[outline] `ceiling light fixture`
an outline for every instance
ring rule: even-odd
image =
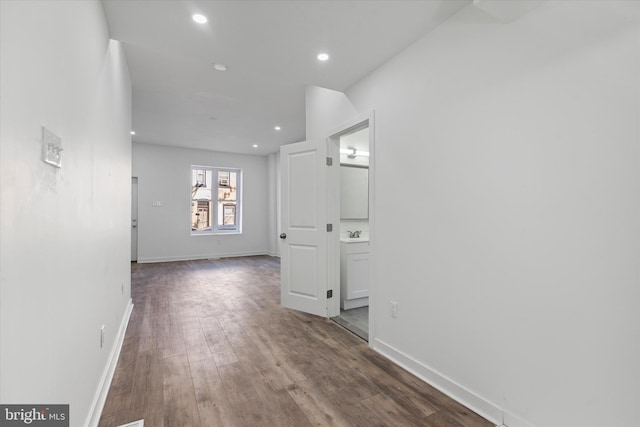
[[[317,59],[320,61],[327,61],[329,59],[329,55],[326,53],[321,53],[317,55]]]
[[[213,66],[215,70],[220,71],[222,72],[227,71],[227,66],[223,64],[215,63],[214,62]]]
[[[281,127],[280,126],[276,126],[275,125],[274,130],[279,131],[281,130]]]
[[[208,20],[207,19],[204,15],[200,14],[194,14],[192,17],[192,18],[196,23],[203,24],[207,23]]]
[[[131,135],[135,135],[137,133],[135,131],[131,130],[130,133]]]
[[[253,144],[252,147],[254,148],[258,148],[258,144]]]

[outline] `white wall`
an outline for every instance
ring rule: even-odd
[[[0,402],[21,404],[70,403],[71,426],[84,426],[91,414],[111,354],[117,343],[116,336],[130,301],[129,222],[130,208],[130,83],[125,59],[120,43],[110,42],[101,4],[97,1],[1,1],[0,6],[0,171]],[[41,125],[45,125],[63,139],[62,169],[57,169],[41,161]],[[105,324],[105,345],[100,349],[100,327]]]
[[[338,130],[337,128],[350,119],[359,115],[357,111],[343,92],[315,86],[307,86],[305,94],[306,130],[306,139],[308,141],[327,137]]]
[[[138,177],[138,262],[152,262],[263,254],[268,253],[269,208],[268,197],[269,193],[267,157],[236,154],[137,143],[133,145],[133,176]],[[191,236],[190,216],[191,165],[237,168],[242,169],[243,179],[242,234]],[[154,201],[162,202],[162,207],[151,207]]]
[[[640,35],[638,2],[594,1],[549,1],[513,23],[501,24],[471,5],[346,92],[360,113],[376,110],[375,243],[376,261],[372,275],[378,304],[374,308],[375,337],[373,346],[499,423],[503,412],[507,425],[570,426],[640,426],[640,166]],[[330,112],[322,113],[321,100],[308,99],[307,129],[321,128]],[[389,301],[398,301],[398,318],[390,318]],[[399,222],[399,206],[405,207]]]

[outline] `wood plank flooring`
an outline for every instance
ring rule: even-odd
[[[279,259],[265,256],[152,264],[132,264],[132,297],[135,305],[99,427],[114,427],[143,418],[146,427],[239,426],[378,426],[490,427],[490,423],[372,351],[364,341],[331,321],[279,307]]]

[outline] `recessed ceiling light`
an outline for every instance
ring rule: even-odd
[[[130,130],[130,134],[132,135],[135,135],[136,133],[136,132],[132,130],[131,132]]]
[[[281,127],[280,126],[276,126],[275,125],[274,130],[279,131],[281,130]]]
[[[194,14],[192,17],[192,18],[196,23],[203,24],[207,23],[208,20],[207,19],[204,15],[198,14]]]
[[[227,66],[223,64],[215,63],[214,62],[213,66],[215,70],[220,71],[225,71],[227,70]]]
[[[252,147],[254,148],[258,148],[258,145],[257,144],[253,144]]]
[[[317,55],[317,59],[321,61],[327,61],[329,59],[329,55],[326,53],[321,53]]]

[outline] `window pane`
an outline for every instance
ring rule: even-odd
[[[218,226],[228,228],[235,228],[237,215],[236,216],[237,208],[236,203],[230,202],[224,202],[220,201],[218,204],[218,220],[217,222]]]
[[[198,231],[211,230],[212,224],[212,202],[208,201],[199,200],[197,201],[192,201],[192,231]]]
[[[237,173],[230,171],[218,171],[218,200],[226,200],[237,201]]]
[[[192,169],[192,199],[197,200],[211,200],[212,186],[212,172],[208,170],[196,169]]]

